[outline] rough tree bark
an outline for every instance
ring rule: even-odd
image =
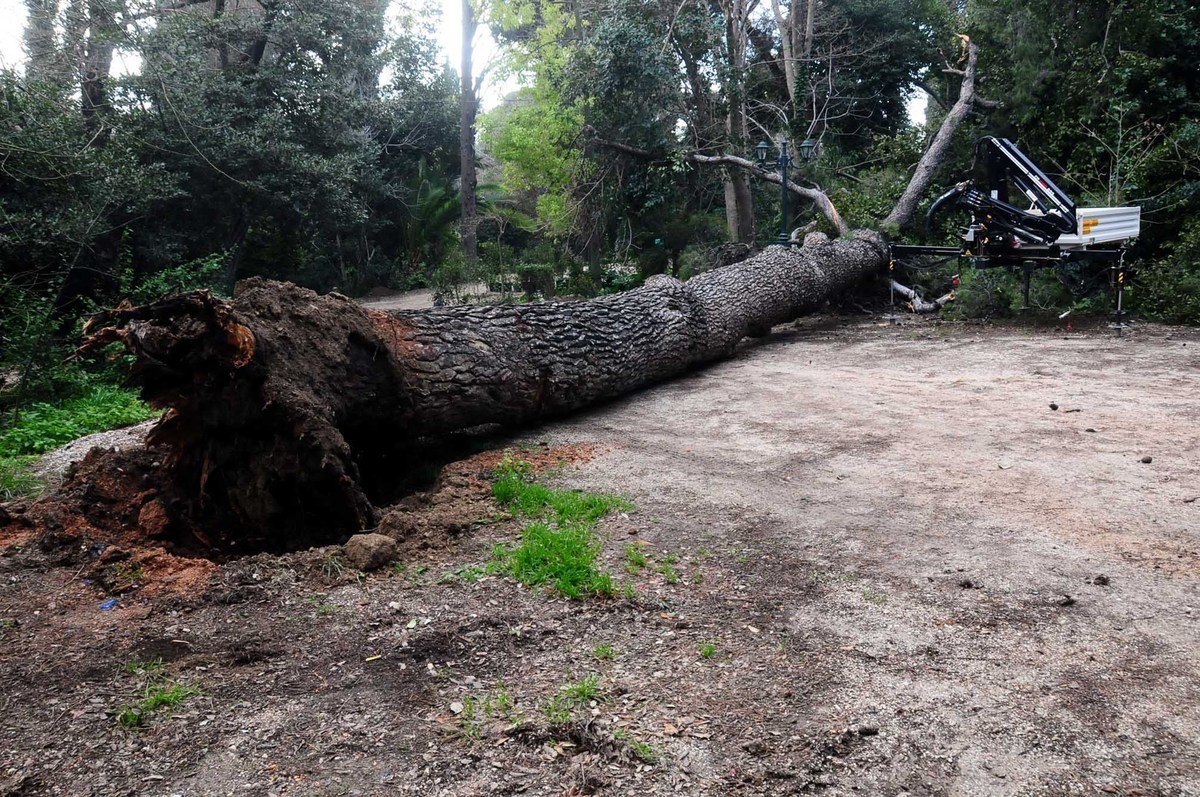
[[[149,443],[163,447],[163,479],[154,500],[181,531],[198,528],[216,547],[287,549],[341,538],[377,522],[376,506],[400,473],[420,466],[410,460],[413,440],[486,424],[514,425],[564,414],[729,355],[741,338],[814,309],[879,269],[887,254],[880,236],[862,233],[835,241],[814,233],[802,248],[770,247],[749,260],[684,281],[658,276],[637,290],[589,301],[451,308],[391,314],[371,311],[337,294],[322,296],[287,283],[245,281],[232,301],[197,292],[138,308],[119,308],[93,320],[90,348],[120,339],[136,358],[132,379],[154,404],[171,408]]]

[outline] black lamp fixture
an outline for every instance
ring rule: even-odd
[[[799,157],[805,162],[813,160],[818,143],[810,138],[806,138],[799,146]]]
[[[765,166],[771,148],[771,144],[765,140],[761,140],[755,147],[758,162],[760,166]]]

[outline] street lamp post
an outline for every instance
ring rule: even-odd
[[[775,243],[786,246],[790,244],[790,236],[788,228],[788,209],[789,193],[787,172],[792,161],[788,154],[788,144],[787,139],[783,138],[780,143],[780,154],[776,162],[780,169],[781,197],[781,220],[780,233]],[[799,147],[799,154],[802,161],[806,162],[812,159],[816,144],[813,140],[806,138]],[[764,139],[755,148],[760,166],[765,168],[772,145]]]

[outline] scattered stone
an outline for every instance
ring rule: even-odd
[[[862,737],[867,737],[879,735],[879,726],[868,724],[861,724],[855,728],[857,734]]]
[[[1077,602],[1074,598],[1067,594],[1064,594],[1062,598],[1057,602],[1059,606],[1065,607],[1074,605]]]
[[[359,570],[368,571],[377,569],[391,562],[396,557],[397,549],[395,541],[385,535],[374,533],[355,534],[345,543],[345,555],[350,564]]]
[[[1085,429],[1086,432],[1091,433],[1095,433],[1097,430],[1094,428],[1090,428],[1090,427]]]
[[[753,756],[764,756],[771,752],[771,747],[765,741],[758,739],[746,742],[743,746],[744,750]]]
[[[1057,411],[1059,409],[1059,405],[1053,402],[1049,404],[1049,408],[1053,411]]]
[[[979,582],[968,578],[964,578],[957,582],[959,587],[965,589],[981,589],[983,585]]]
[[[1064,413],[1077,413],[1081,412],[1081,409],[1077,408],[1074,408],[1070,409],[1064,410]]]
[[[1143,456],[1140,461],[1144,464],[1150,464],[1153,460],[1154,459],[1150,456]]]
[[[1100,574],[1094,577],[1093,581],[1094,585],[1107,586],[1111,583],[1110,577],[1104,574]]]

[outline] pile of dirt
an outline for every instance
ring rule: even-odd
[[[34,501],[18,502],[0,509],[0,551],[35,544],[53,565],[77,569],[77,574],[111,596],[130,592],[186,594],[204,586],[218,564],[260,552],[251,539],[234,552],[213,544],[225,535],[170,523],[157,479],[161,473],[160,455],[150,448],[111,450],[95,448],[70,468],[63,483],[49,495]],[[528,462],[535,473],[591,460],[598,449],[589,444],[552,447],[544,444],[519,450],[489,450],[446,465],[431,488],[413,492],[383,512],[377,531],[396,540],[402,556],[447,545],[496,513],[490,498],[491,474],[507,456]]]

